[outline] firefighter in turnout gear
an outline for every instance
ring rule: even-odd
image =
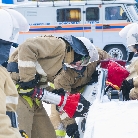
[[[25,18],[18,12],[14,10],[10,9],[0,9],[0,65],[1,63],[0,70],[0,99],[0,124],[0,138],[22,138],[18,128],[18,124],[16,110],[18,102],[18,93],[14,84],[11,78],[9,73],[7,72],[6,68],[2,67],[2,64],[8,60],[9,55],[11,46],[12,46],[12,43],[17,42],[18,34],[19,36],[19,31],[27,31],[29,30],[29,26]]]
[[[91,81],[96,82],[98,81],[98,72],[95,71],[97,66],[100,62],[102,60],[112,58],[103,50],[99,49],[99,48],[94,46],[87,38],[83,37],[78,37],[79,40],[89,49],[88,51],[91,58],[91,62],[87,62],[87,55],[85,58],[82,53],[78,51],[73,51],[69,50],[68,55],[68,61],[64,61],[64,67],[61,72],[57,76],[54,80],[54,85],[55,89],[59,89],[62,88],[67,91],[71,93],[74,93],[83,92],[84,87]],[[55,129],[57,137],[60,138],[64,138],[67,132],[68,135],[74,137],[74,138],[78,138],[77,126],[76,126],[75,119],[72,119],[68,117],[62,117],[67,113],[60,114],[56,109],[55,105],[52,105],[51,108],[51,113],[50,118],[53,125]],[[76,130],[71,128],[73,128],[73,125],[75,129],[76,128]],[[81,49],[81,47],[78,47],[78,49]]]
[[[134,55],[131,61],[131,64],[127,66],[127,70],[131,73],[130,74],[126,80],[122,83],[122,88],[121,88],[124,98],[124,100],[130,100],[128,99],[134,100],[138,99],[138,86],[137,88],[138,84],[138,25],[137,23],[133,23],[131,24],[130,24],[124,27],[119,33],[120,36],[126,38],[127,40],[127,45],[129,49],[133,52],[134,52]]]
[[[80,93],[72,94],[68,94],[62,89],[57,89],[53,90],[52,88],[48,86],[48,82],[54,83],[54,80],[59,73],[60,75],[64,61],[72,60],[68,58],[70,51],[80,52],[84,59],[81,64],[87,64],[93,61],[91,50],[91,47],[87,47],[77,38],[73,36],[56,37],[47,35],[43,36],[28,39],[18,47],[15,51],[10,57],[7,67],[7,69],[10,73],[12,78],[15,83],[20,96],[19,99],[19,105],[17,111],[19,118],[18,117],[19,123],[19,127],[27,132],[29,138],[37,138],[39,137],[44,138],[46,137],[51,138],[55,138],[56,136],[53,126],[42,104],[42,100],[43,101],[52,103],[59,106],[61,111],[63,110],[67,113],[70,118],[83,116],[88,111],[90,104],[87,100],[85,100]],[[78,112],[78,105],[82,105],[81,112]],[[93,60],[97,60],[97,58]]]

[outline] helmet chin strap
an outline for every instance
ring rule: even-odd
[[[74,70],[75,70],[75,71],[80,73],[85,71],[86,67],[87,66],[82,66],[82,69],[80,70],[74,69],[78,67],[76,66],[74,66],[74,67],[68,64],[69,63],[64,63],[64,69],[65,67],[70,68]]]
[[[74,67],[67,63],[64,63],[64,64],[66,67],[74,69],[75,65]],[[77,67],[77,66],[76,65],[76,67]]]
[[[77,67],[73,68],[76,70],[82,70],[83,66],[79,66]]]
[[[79,71],[82,70],[82,69],[84,66],[76,66],[76,65],[74,65],[73,66],[67,63],[64,63],[65,66],[72,69],[74,69]],[[81,68],[80,70],[79,67]],[[78,68],[78,69],[77,69]]]
[[[86,70],[86,66],[83,66],[81,70],[76,70],[74,67],[73,70],[74,70],[78,73],[84,74],[82,73]]]
[[[14,28],[13,26],[12,32],[12,36],[11,34],[10,40],[14,40],[14,39],[16,35],[19,31],[19,28]]]

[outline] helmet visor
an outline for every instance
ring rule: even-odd
[[[89,60],[90,62],[90,57],[88,56],[86,57],[82,57],[81,62],[82,60],[81,66],[86,66],[90,63]]]

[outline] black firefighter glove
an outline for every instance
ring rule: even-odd
[[[58,89],[55,89],[51,92],[62,96],[65,96],[66,91],[62,88]]]
[[[31,89],[27,88],[29,89],[24,89],[20,88],[20,90],[18,87],[18,92],[20,96],[27,96],[33,98],[38,98],[36,99],[41,100],[43,95],[44,95],[44,89],[35,87],[36,88],[29,88]]]
[[[66,131],[67,135],[72,138],[80,138],[80,135],[78,130],[78,126],[75,122],[74,124],[71,124],[67,126]]]
[[[35,79],[32,80],[27,82],[22,82],[20,81],[16,84],[18,84],[20,88],[24,89],[35,88],[33,87],[37,86],[38,83],[40,79],[40,77],[37,73],[35,76]]]
[[[127,80],[129,81],[125,80],[123,82],[120,90],[122,90],[123,98],[123,100],[128,101],[126,100],[131,100],[129,98],[129,94],[131,89],[134,88],[133,79],[134,78]]]
[[[30,96],[33,94],[34,90],[34,89],[37,85],[40,79],[40,76],[39,75],[35,75],[35,79],[31,80],[32,81],[24,82],[18,81],[16,85],[17,90],[20,95],[23,96],[23,95]]]
[[[90,84],[99,82],[98,81],[98,77],[99,73],[98,75],[98,70],[95,70],[93,74],[92,73],[92,77],[89,83]]]

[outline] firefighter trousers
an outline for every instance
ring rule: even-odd
[[[17,109],[18,119],[19,125],[19,129],[25,130],[29,138],[56,138],[56,136],[54,128],[44,108],[42,102],[41,102],[39,106],[34,102],[33,107],[31,108],[26,100],[19,96],[19,101]]]

